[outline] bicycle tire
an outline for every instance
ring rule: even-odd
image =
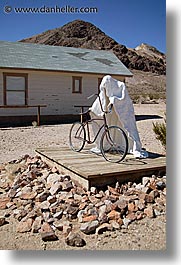
[[[69,143],[70,147],[73,151],[80,152],[84,147],[86,140],[86,132],[83,123],[79,122],[74,122],[70,130],[69,137]]]
[[[126,156],[128,151],[128,139],[126,134],[124,131],[124,130],[117,126],[110,126],[103,132],[100,143],[100,149],[103,156],[106,160],[110,162],[117,163],[121,162]]]

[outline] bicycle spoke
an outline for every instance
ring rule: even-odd
[[[73,151],[77,151],[78,152],[82,150],[85,144],[86,135],[84,126],[83,125],[81,122],[77,122],[73,124],[71,128],[69,138],[69,142],[70,146]]]
[[[101,151],[103,156],[107,161],[112,162],[119,162],[123,160],[127,153],[128,147],[128,142],[127,137],[124,131],[120,128],[116,126],[110,126],[103,134],[101,140]]]

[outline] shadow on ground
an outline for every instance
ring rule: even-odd
[[[158,115],[135,115],[136,122],[137,121],[145,120],[154,119],[163,119],[163,117]]]

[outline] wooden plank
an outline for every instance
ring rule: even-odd
[[[81,171],[91,172],[95,171],[94,173],[95,175],[95,172],[100,174],[100,170],[103,175],[105,173],[103,172],[111,171],[115,172],[124,171],[132,170],[133,165],[134,167],[134,171],[135,169],[144,168],[150,168],[150,162],[152,167],[155,165],[163,166],[164,164],[165,166],[165,158],[150,159],[142,160],[131,159],[123,162],[119,164],[106,162],[102,157],[95,156],[91,156],[91,154],[81,154],[80,156],[79,152],[75,157],[74,153],[69,153],[65,155],[65,153],[61,154],[60,150],[59,149],[59,153],[55,155],[50,152],[45,152],[46,155],[51,157],[59,163],[65,164],[65,166],[69,166],[70,162],[70,158],[71,160],[71,165],[73,165]],[[99,162],[97,163],[95,165],[95,162]],[[162,161],[163,161],[163,165],[162,165]]]
[[[84,165],[86,169],[89,166],[96,166],[94,165],[98,163],[103,166],[104,166],[105,160],[104,162],[103,158],[96,159],[94,158],[90,159],[92,158],[88,158],[78,159],[75,158],[71,160],[71,164],[74,165],[76,165],[78,168],[79,166],[83,168]],[[64,163],[70,164],[70,160],[68,159],[54,159],[59,163],[65,164]]]
[[[54,159],[58,161],[63,163],[71,160],[71,162],[76,164],[80,162],[81,164],[85,163],[92,163],[96,162],[100,163],[104,163],[106,164],[104,165],[111,164],[106,161],[105,160],[101,154],[99,155],[93,153],[88,150],[87,150],[80,152],[75,152],[71,150],[67,149],[60,150],[60,149],[53,150],[51,149],[45,150],[47,149],[37,149],[37,151],[46,154],[47,156],[51,156]],[[129,155],[128,155],[127,157],[134,157]]]
[[[47,155],[49,155],[57,159],[60,157],[60,159],[65,159],[70,158],[78,160],[90,158],[91,160],[94,159],[96,160],[97,159],[103,158],[101,154],[99,155],[92,153],[88,150],[87,150],[80,152],[75,152],[66,148],[55,148],[49,149],[37,149],[37,152],[43,153]],[[158,159],[161,163],[161,161],[165,161],[165,157],[152,158],[142,159],[136,159],[131,155],[128,154],[125,160],[118,164],[128,164],[132,165],[133,163],[136,164],[143,164],[154,163],[158,163]],[[116,165],[116,163],[107,163],[104,159],[103,161],[108,165]]]
[[[79,166],[74,167],[79,173],[85,176],[88,176],[88,178],[95,177],[93,178],[98,177],[98,178],[104,175],[110,176],[123,174],[128,172],[131,173],[145,171],[143,172],[150,170],[150,169],[159,170],[165,166],[164,164],[160,165],[156,165],[152,166],[153,165],[146,165],[148,166],[143,165],[143,167],[135,168],[129,167],[119,167],[121,168],[113,167],[107,167],[105,168],[99,167],[98,166],[96,170],[92,169],[94,168],[78,167]]]
[[[80,161],[81,164],[84,163],[91,161],[94,162],[98,161],[99,162],[105,162],[104,158],[102,156],[98,157],[94,156],[91,156],[91,154],[86,156],[87,155],[82,156],[68,155],[55,154],[49,153],[44,152],[45,155],[47,156],[51,156],[53,159],[63,163],[64,161],[66,162],[67,160],[70,164],[70,159],[71,161],[71,163],[76,163]]]
[[[57,160],[68,161],[70,161],[70,158],[73,161],[82,160],[80,161],[88,159],[91,161],[105,161],[102,155],[97,155],[93,153],[92,154],[89,150],[81,152],[73,152],[75,151],[64,149],[66,150],[56,150],[55,152],[52,150],[46,150],[46,151],[41,149],[37,149],[38,152],[46,154],[48,156],[50,156]],[[81,162],[82,163],[85,161]]]
[[[115,181],[132,181],[141,177],[145,175],[149,175],[159,171],[166,171],[166,157],[149,158],[140,160],[134,158],[133,155],[128,155],[124,161],[118,164],[116,163],[110,163],[106,161],[103,157],[92,153],[87,149],[82,152],[75,152],[67,147],[61,148],[43,148],[35,150],[41,155],[44,160],[50,161],[64,172],[71,175],[73,179],[81,183],[84,187],[89,188],[93,185],[99,186],[106,185]]]

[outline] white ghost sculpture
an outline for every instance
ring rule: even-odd
[[[106,115],[108,126],[115,125],[123,129],[127,135],[129,144],[128,149],[128,153],[132,153],[136,158],[144,158],[148,157],[148,153],[144,150],[142,150],[140,139],[136,125],[136,123],[133,104],[131,99],[126,88],[125,83],[112,78],[109,74],[103,77],[100,86],[100,94],[99,94],[102,105],[104,111],[107,111],[110,105],[113,106],[112,112]],[[90,109],[91,111],[90,113],[92,118],[99,117],[103,115],[100,105],[99,98],[97,98]],[[102,121],[98,121],[95,123],[93,123],[93,131],[95,135],[102,124]],[[96,148],[93,148],[91,151],[100,152],[100,141],[101,135],[100,133],[96,141]]]

